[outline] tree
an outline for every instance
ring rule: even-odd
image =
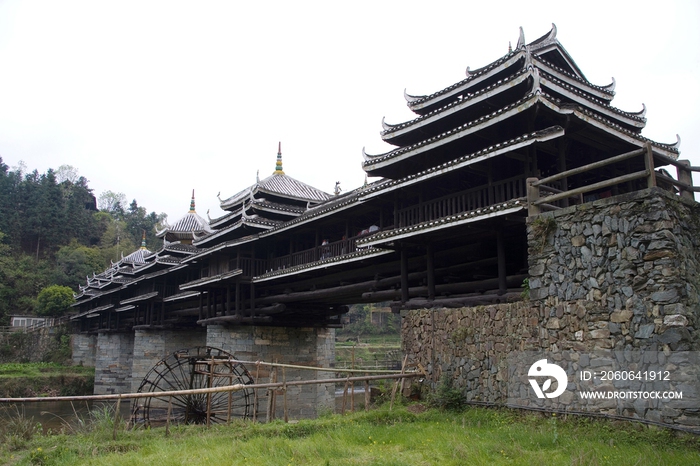
[[[116,193],[110,190],[108,190],[100,194],[98,198],[98,206],[99,210],[110,213],[113,217],[118,218],[122,217],[124,214],[124,209],[126,202],[126,197],[124,193]]]
[[[56,261],[57,269],[55,283],[71,287],[76,289],[79,284],[84,284],[87,276],[91,276],[93,272],[98,273],[103,271],[107,266],[100,250],[95,247],[84,246],[73,239],[69,245],[61,247],[56,254]]]
[[[57,285],[51,285],[41,290],[37,297],[36,314],[40,316],[54,317],[58,317],[63,315],[70,310],[70,306],[74,303],[73,291],[68,287]]]
[[[66,164],[60,166],[56,171],[56,178],[59,184],[67,182],[74,184],[80,179],[78,169],[70,165],[64,165]]]

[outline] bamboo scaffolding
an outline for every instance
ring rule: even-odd
[[[207,388],[192,389],[158,392],[136,393],[99,395],[40,397],[8,398],[0,398],[0,403],[50,402],[53,401],[99,401],[129,399],[136,399],[154,397],[177,396],[203,394],[261,388],[282,388],[283,382],[273,382],[275,383],[251,384],[236,384],[228,386]],[[402,374],[391,373],[391,374],[325,379],[320,379],[293,381],[286,382],[287,386],[309,385],[320,384],[343,383],[347,381],[354,382],[369,380],[400,379],[405,377],[408,378],[424,375],[420,372],[407,372]]]

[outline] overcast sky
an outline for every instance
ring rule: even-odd
[[[272,2],[86,1],[0,1],[0,157],[12,168],[22,160],[30,171],[73,165],[88,181],[96,196],[107,190],[121,192],[150,211],[165,212],[172,223],[188,211],[192,188],[196,193],[197,211],[202,215],[221,216],[217,192],[224,199],[254,183],[258,169],[261,179],[274,172],[278,140],[282,142],[284,172],[329,193],[338,180],[344,192],[360,186],[364,180],[361,150],[377,154],[391,149],[379,137],[382,116],[391,124],[413,119],[402,94],[430,94],[465,78],[465,67],[479,68],[507,54],[509,41],[515,46],[521,25],[529,42],[547,33],[555,22],[560,40],[592,84],[604,85],[617,80],[615,107],[634,113],[648,106],[645,137],[668,144],[681,137],[681,158],[700,166],[699,106],[700,102],[700,9],[698,1],[620,1],[552,2],[396,1],[310,2],[297,0]]]

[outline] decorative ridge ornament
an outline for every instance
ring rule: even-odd
[[[614,77],[612,77],[612,83],[606,86],[602,86],[602,88],[610,92],[614,92],[616,85],[616,81]]]
[[[525,40],[524,31],[522,27],[523,26],[519,27],[519,37],[518,41],[516,45],[516,50],[520,50],[520,49],[525,47]]]
[[[385,117],[382,117],[382,121],[381,123],[384,130],[388,130],[392,128],[392,125],[387,124],[385,121]]]
[[[189,213],[195,213],[195,197],[194,188],[192,191],[192,195],[190,204]]]
[[[142,231],[142,240],[140,249],[142,250],[146,250],[146,233],[145,229],[143,230]]]
[[[677,142],[671,145],[670,146],[679,151],[680,150],[681,140],[680,136],[677,134],[676,133]]]
[[[272,174],[278,174],[283,175],[284,173],[282,166],[281,140],[278,146],[278,150],[276,164],[275,170]]]

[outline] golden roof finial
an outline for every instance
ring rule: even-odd
[[[284,174],[284,172],[282,168],[282,162],[281,145],[281,141],[280,141],[278,146],[278,150],[276,164],[275,170],[272,174]]]
[[[192,196],[190,204],[190,208],[189,213],[195,213],[195,199],[194,188],[192,191]]]

